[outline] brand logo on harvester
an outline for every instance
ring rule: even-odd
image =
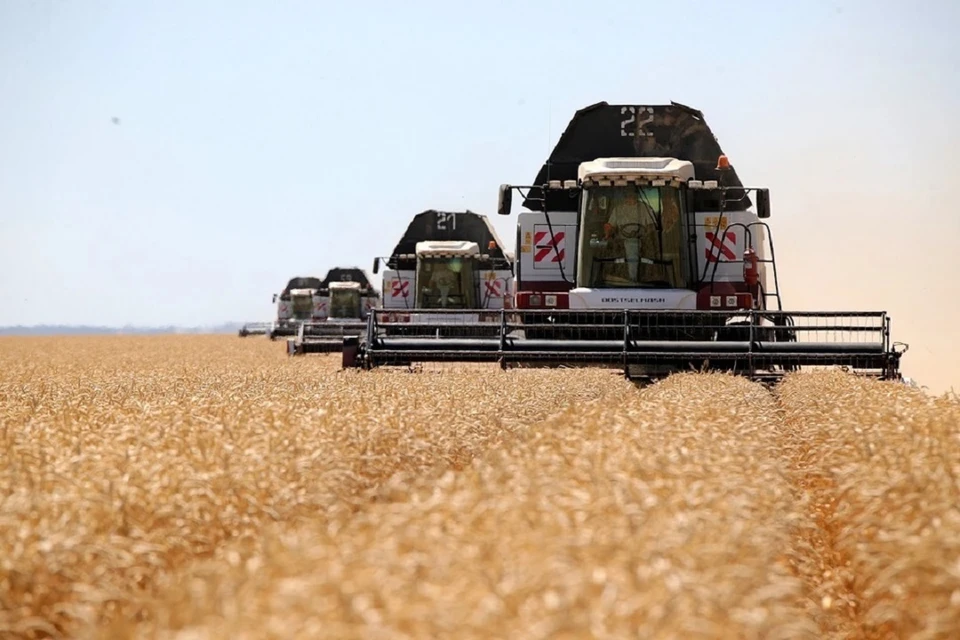
[[[631,304],[644,303],[666,303],[666,298],[642,298],[630,297],[628,298],[601,298],[601,303],[633,303]]]

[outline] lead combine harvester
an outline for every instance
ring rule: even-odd
[[[370,320],[371,331],[379,335],[403,336],[456,337],[496,336],[499,332],[495,312],[512,306],[513,269],[512,259],[486,216],[472,212],[448,212],[429,210],[415,216],[389,258],[374,260],[374,274],[379,271],[381,260],[387,265],[382,275],[384,309],[373,311]]]
[[[890,343],[890,322],[886,312],[787,312],[782,309],[771,234],[765,219],[771,215],[768,189],[744,187],[700,112],[676,103],[659,106],[613,105],[602,102],[578,111],[531,186],[501,185],[498,214],[509,215],[513,190],[527,191],[518,220],[515,311],[486,314],[497,321],[499,332],[493,338],[441,339],[394,337],[379,330],[374,313],[364,338],[343,362],[368,368],[397,361],[495,361],[505,367],[517,364],[621,367],[629,377],[655,379],[680,370],[723,370],[761,379],[775,379],[802,366],[840,365],[859,373],[898,380],[901,351]]]
[[[368,313],[379,304],[380,295],[373,287],[366,273],[360,267],[332,268],[312,293],[312,317],[299,324],[295,337],[287,339],[287,355],[301,355],[311,353],[341,352],[345,336],[359,336],[365,329]]]

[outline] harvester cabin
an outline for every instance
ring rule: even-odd
[[[313,295],[320,287],[322,282],[319,278],[298,276],[290,279],[287,284],[279,295],[274,295],[274,303],[279,298],[278,314],[281,318],[285,317],[300,320],[310,319],[313,314]]]
[[[474,309],[477,305],[479,282],[478,275],[481,256],[477,243],[465,241],[424,241],[416,244],[417,265],[416,270],[416,281],[417,285],[416,302],[417,308],[430,309]]]
[[[682,206],[678,184],[693,177],[692,163],[672,159],[648,158],[627,159],[614,158],[582,163],[578,176],[584,186],[582,228],[579,242],[576,281],[578,285],[591,288],[688,288],[690,272],[682,266],[688,261],[686,236],[681,219]],[[614,174],[619,179],[608,179]]]
[[[387,268],[383,274],[384,307],[390,309],[498,309],[512,305],[513,262],[488,218],[472,211],[452,212],[428,210],[414,216],[392,254],[383,261]],[[381,258],[374,260],[374,274],[379,270]]]
[[[314,289],[292,289],[289,294],[289,302],[292,313],[292,317],[298,320],[303,320],[310,319],[313,314],[313,298],[315,291]]]
[[[361,296],[362,290],[360,282],[348,281],[334,281],[329,283],[330,308],[329,319],[357,319],[362,317],[362,303]]]
[[[328,271],[315,295],[315,317],[336,320],[365,319],[367,310],[375,307],[380,299],[379,292],[374,289],[369,278],[364,270],[356,267],[335,267]]]

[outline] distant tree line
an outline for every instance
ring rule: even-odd
[[[131,326],[117,327],[86,325],[37,325],[27,326],[21,325],[0,327],[0,336],[58,335],[113,335],[184,334],[227,333],[236,333],[244,323],[237,322],[205,327],[183,327],[175,326],[147,327]]]

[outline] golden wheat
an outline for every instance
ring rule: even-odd
[[[930,638],[958,630],[956,552],[957,403],[891,385],[826,374],[795,376],[774,394],[741,378],[686,374],[641,391],[609,371],[448,368],[439,373],[339,371],[337,356],[288,359],[277,342],[227,337],[0,339],[0,433],[5,462],[0,482],[0,634],[13,637],[140,637],[144,638],[433,637],[866,637],[926,631]]]
[[[778,392],[796,459],[796,476],[812,497],[811,511],[818,523],[817,593],[826,608],[842,609],[835,621],[837,628],[864,638],[960,638],[960,403],[950,398],[931,398],[918,391],[899,385],[851,378],[840,373],[822,373],[815,376],[798,376],[784,382]]]

